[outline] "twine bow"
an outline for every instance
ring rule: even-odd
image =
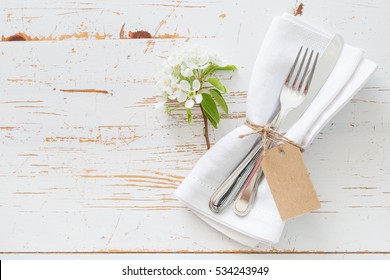
[[[263,141],[264,153],[270,146],[270,144],[279,142],[286,143],[290,144],[300,149],[301,152],[305,151],[304,150],[301,146],[278,132],[273,128],[271,123],[269,123],[265,125],[259,125],[254,123],[247,119],[245,123],[245,125],[246,125],[254,131],[248,134],[240,135],[240,139],[254,134],[259,134],[263,137]]]

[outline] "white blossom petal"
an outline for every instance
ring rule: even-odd
[[[190,68],[193,69],[197,69],[197,64],[192,61],[189,59],[186,61],[186,65]]]
[[[192,90],[194,91],[198,91],[200,89],[200,85],[201,85],[199,80],[195,79],[192,84]]]
[[[207,53],[203,53],[199,55],[198,60],[199,65],[202,66],[207,63],[209,62],[209,57]]]
[[[185,107],[188,108],[192,108],[193,107],[195,103],[193,99],[190,99],[185,102]]]
[[[187,93],[182,91],[181,91],[178,96],[177,98],[178,102],[182,103],[183,102],[186,100],[187,100]]]
[[[213,54],[209,56],[209,58],[210,62],[222,67],[226,66],[229,64],[225,61],[220,59],[216,54]]]
[[[184,91],[190,91],[191,87],[190,83],[186,80],[181,80],[179,84],[179,88]]]
[[[157,87],[161,89],[163,89],[166,85],[166,81],[165,77],[161,77],[157,82]]]
[[[215,63],[213,64],[218,64],[219,60],[219,57],[215,54],[210,54],[209,56],[210,62]]]
[[[173,93],[173,89],[170,87],[166,87],[165,86],[164,91],[167,95],[171,95]]]
[[[172,94],[170,95],[177,97],[179,96],[180,92],[180,90],[174,90]]]
[[[190,68],[184,68],[184,66],[181,70],[181,72],[182,76],[186,77],[190,77],[193,76],[193,70]]]
[[[181,63],[181,59],[177,56],[172,56],[168,58],[167,61],[169,66],[175,66]]]
[[[174,68],[174,67],[168,64],[167,64],[163,67],[162,72],[162,74],[165,75],[170,75],[172,72]]]
[[[202,102],[203,98],[201,94],[197,94],[195,97],[195,102],[198,104]]]
[[[173,90],[174,91],[180,90],[179,89],[177,82],[173,83],[172,81],[172,84],[170,86]]]
[[[178,77],[171,75],[170,74],[170,79],[171,85],[176,85],[178,83],[179,79]]]

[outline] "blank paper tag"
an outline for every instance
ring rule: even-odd
[[[281,217],[283,221],[320,208],[320,204],[313,185],[310,179],[308,171],[304,163],[300,150],[296,147],[290,144],[282,144],[266,151],[264,158],[261,165],[267,181],[269,185],[278,209]]]

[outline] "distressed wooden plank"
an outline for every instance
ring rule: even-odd
[[[5,42],[0,44],[0,110],[2,114],[0,121],[1,158],[0,167],[0,252],[74,252],[151,253],[155,252],[198,253],[390,253],[389,194],[388,186],[390,170],[389,147],[390,130],[388,52],[383,41],[388,27],[372,30],[372,25],[379,25],[386,20],[387,2],[362,0],[352,3],[345,1],[320,1],[305,3],[301,16],[329,24],[350,42],[365,48],[369,57],[382,62],[376,75],[356,97],[321,133],[305,155],[306,160],[322,202],[321,210],[288,223],[281,243],[274,247],[261,247],[250,250],[226,238],[200,221],[174,198],[173,192],[205,150],[201,120],[198,116],[192,126],[187,126],[183,112],[175,112],[171,118],[154,109],[158,66],[172,51],[185,44],[194,43],[206,46],[240,67],[236,74],[224,78],[230,93],[227,98],[231,111],[230,116],[224,116],[219,129],[211,133],[212,143],[244,121],[246,91],[253,62],[271,18],[283,10],[292,11],[296,1],[274,4],[254,4],[249,1],[158,1],[138,1],[125,6],[119,1],[98,1],[89,5],[67,1],[45,1],[39,0],[21,4],[13,1],[4,1],[0,24],[4,37],[21,31],[41,42]],[[128,32],[147,31],[154,37],[138,40],[121,40],[120,30],[125,22],[121,39],[131,37]],[[81,32],[88,33],[79,37],[70,35]],[[101,38],[102,34],[113,35]]]
[[[1,19],[3,40],[86,40],[147,38],[162,39],[183,39],[187,40],[199,38],[213,38],[220,35],[229,36],[229,34],[221,31],[227,28],[237,33],[237,23],[236,18],[250,17],[254,20],[257,15],[249,13],[252,6],[250,1],[242,1],[239,6],[235,1],[210,1],[206,0],[198,1],[180,1],[164,0],[156,2],[152,0],[140,1],[134,1],[127,3],[118,0],[112,1],[79,2],[59,0],[55,1],[35,0],[28,3],[19,4],[14,1],[6,1],[2,3]],[[268,8],[259,6],[260,12],[269,19],[273,15]],[[285,1],[283,2],[292,7],[294,1]],[[207,25],[202,24],[206,21]]]

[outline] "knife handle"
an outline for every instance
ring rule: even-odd
[[[234,170],[224,182],[216,189],[210,198],[209,203],[209,207],[212,212],[216,213],[220,212],[234,200],[244,184],[250,173],[253,169],[258,158],[260,154],[262,146],[262,140],[256,144],[241,162]]]

